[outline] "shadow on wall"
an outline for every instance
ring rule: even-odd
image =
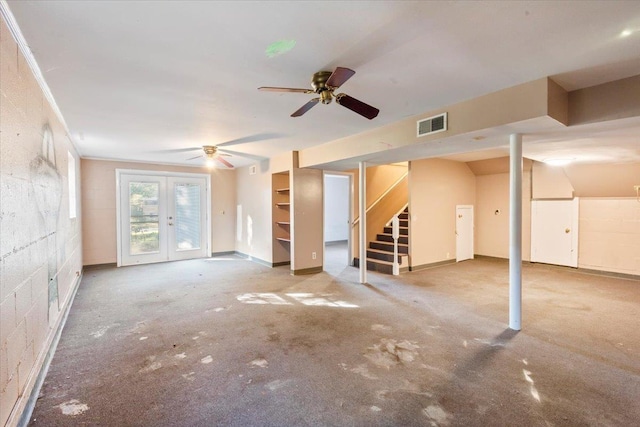
[[[45,237],[47,241],[48,274],[49,322],[56,318],[50,314],[53,308],[56,314],[59,310],[58,285],[57,275],[58,269],[57,227],[62,196],[62,179],[56,163],[55,149],[52,131],[48,123],[43,126],[43,137],[41,153],[30,162],[30,179],[39,212],[45,227]],[[60,253],[62,259],[66,259],[64,253]],[[61,245],[60,251],[64,251],[64,245]]]

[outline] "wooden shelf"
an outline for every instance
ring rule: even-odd
[[[290,222],[277,221],[276,223],[279,225],[284,226],[290,226]]]
[[[274,204],[278,207],[288,207],[290,206],[290,202],[282,202]]]
[[[279,240],[278,241],[290,243],[290,239],[282,238],[279,237],[275,239]]]
[[[278,189],[275,189],[276,193],[289,193],[290,189],[288,188],[282,188]]]

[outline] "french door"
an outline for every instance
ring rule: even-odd
[[[118,172],[119,187],[119,236],[118,265],[132,265],[204,257],[208,255],[208,216],[207,179],[203,176],[153,175]]]

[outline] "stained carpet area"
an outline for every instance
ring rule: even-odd
[[[273,269],[233,256],[141,266],[86,270],[31,421],[32,426],[424,426],[522,426],[635,425],[640,418],[640,282],[584,274],[576,271],[540,265],[524,265],[523,331],[516,333],[508,329],[508,263],[502,260],[478,259],[395,277],[369,273],[369,285],[358,285],[358,272],[327,246],[327,272],[308,276],[291,276],[287,266]]]

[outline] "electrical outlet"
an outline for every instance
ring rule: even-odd
[[[312,258],[314,261],[317,257],[317,256],[316,252],[312,252]]]

